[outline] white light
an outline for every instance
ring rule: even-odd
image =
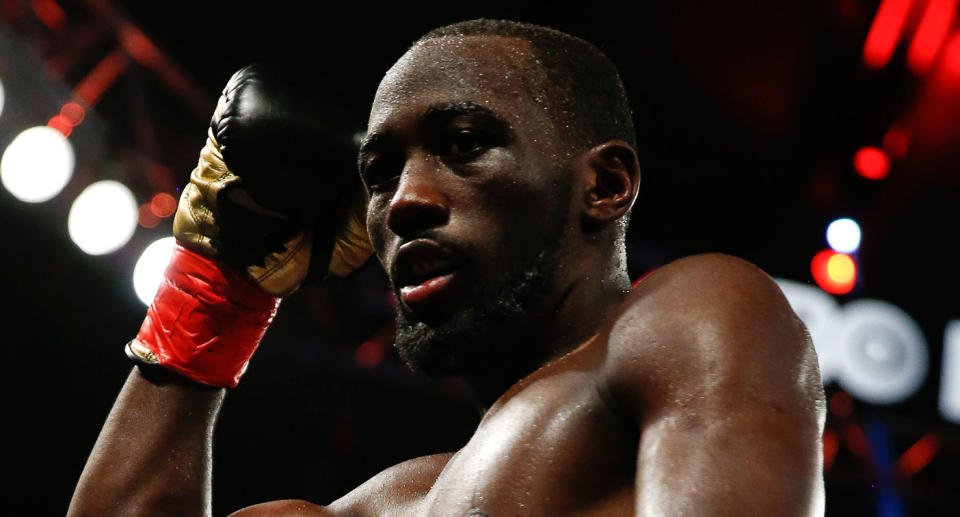
[[[9,192],[23,202],[42,202],[50,199],[59,193],[67,183],[72,175],[75,163],[74,152],[70,142],[57,130],[44,126],[37,126],[23,131],[9,144],[0,160],[0,181]]]
[[[853,253],[858,249],[861,239],[861,231],[859,226],[853,219],[847,218],[841,218],[830,223],[827,229],[827,240],[831,248],[840,253]]]
[[[0,82],[0,115],[2,115],[2,113],[4,105],[4,91],[2,82]]]
[[[843,310],[830,295],[820,289],[796,282],[782,279],[777,279],[779,285],[792,308],[808,329],[817,354],[820,368],[821,378],[824,385],[837,380],[842,374],[843,365],[839,346],[836,341],[836,330],[843,320]]]
[[[137,203],[132,193],[121,183],[109,180],[96,182],[86,187],[74,201],[68,214],[68,232],[74,243],[85,252],[92,255],[100,255],[115,251],[128,242],[136,229],[138,212]]]
[[[843,322],[837,336],[843,358],[843,371],[838,383],[856,398],[875,404],[891,404],[901,402],[916,392],[925,378],[928,366],[927,346],[923,333],[914,321],[900,309],[888,303],[875,300],[858,300],[844,305]]]
[[[164,272],[171,258],[175,244],[175,237],[165,237],[153,242],[143,251],[134,268],[133,277],[134,289],[139,299],[146,305],[151,304],[162,281]]]
[[[942,415],[951,422],[960,424],[960,319],[948,323],[944,337],[940,396],[939,407]]]

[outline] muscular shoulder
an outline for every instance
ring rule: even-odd
[[[793,312],[773,279],[749,262],[728,255],[706,254],[684,258],[658,269],[636,288],[609,329],[608,350],[605,373],[610,391],[631,406],[655,412],[698,403],[732,405],[751,397],[777,405],[803,405],[815,414],[822,403],[822,392],[815,353],[804,326]]]
[[[248,507],[234,513],[231,517],[351,517],[402,515],[414,514],[414,506],[428,490],[453,453],[446,453],[416,458],[400,463],[381,472],[349,493],[327,506],[321,506],[300,500],[283,500],[264,503]]]
[[[337,516],[368,516],[407,515],[415,513],[415,506],[429,490],[454,453],[443,453],[411,459],[384,470],[344,496],[330,504],[328,508]]]

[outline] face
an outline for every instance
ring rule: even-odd
[[[540,69],[523,65],[533,58],[527,42],[513,38],[472,36],[434,39],[414,47],[391,68],[378,88],[359,158],[360,174],[370,195],[367,226],[375,252],[388,273],[398,302],[397,349],[411,367],[433,375],[480,373],[529,352],[520,349],[559,301],[558,267],[573,214],[571,204],[572,176],[566,168],[569,160],[544,94],[547,85]]]

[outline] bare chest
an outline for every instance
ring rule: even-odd
[[[510,515],[629,514],[632,509],[636,441],[603,400],[586,374],[575,370],[556,374],[534,381],[488,413],[467,445],[450,459],[420,504],[423,515]]]

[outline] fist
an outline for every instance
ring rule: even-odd
[[[372,253],[363,222],[366,203],[355,174],[352,149],[330,133],[315,98],[293,77],[262,65],[251,65],[235,73],[223,91],[211,121],[205,146],[181,198],[174,220],[174,234],[183,245],[196,252],[245,271],[263,290],[277,297],[291,294],[303,283],[307,276],[344,275],[359,267]]]

